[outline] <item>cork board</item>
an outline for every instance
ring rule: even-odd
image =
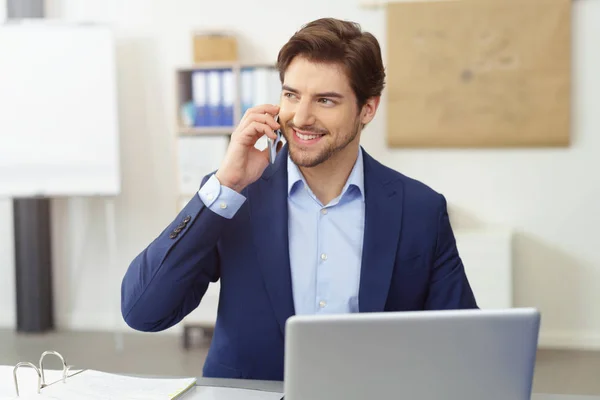
[[[568,146],[570,136],[571,0],[462,0],[458,1],[387,3],[387,138],[389,147],[517,147]]]

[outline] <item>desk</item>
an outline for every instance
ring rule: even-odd
[[[283,383],[274,381],[243,380],[214,378],[198,378],[196,386],[212,386],[251,389],[275,392],[283,392]],[[531,398],[531,400],[600,400],[600,396],[559,395],[534,393]],[[187,400],[200,399],[198,392],[193,388],[181,398]]]

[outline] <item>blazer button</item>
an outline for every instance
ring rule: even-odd
[[[178,227],[174,229],[174,233],[178,234],[179,233],[182,231],[183,227],[179,226]]]
[[[178,234],[173,232],[169,235],[169,238],[174,239],[178,236]]]
[[[186,216],[183,221],[184,224],[187,224],[191,219],[191,217],[190,216]]]

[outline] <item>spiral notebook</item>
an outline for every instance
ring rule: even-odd
[[[195,385],[197,378],[147,378],[121,375],[88,369],[72,370],[58,352],[48,351],[43,353],[37,366],[29,362],[22,362],[13,367],[0,367],[0,400],[34,400],[53,399],[68,400],[93,399],[162,400],[177,399]],[[62,371],[44,371],[43,360],[46,355],[56,355],[62,362],[63,367]],[[12,393],[7,393],[7,381],[13,381]],[[35,375],[27,374],[20,368],[30,368],[35,371]]]

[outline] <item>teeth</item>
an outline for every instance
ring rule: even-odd
[[[315,139],[321,135],[305,135],[300,133],[296,131],[295,132],[296,134],[300,139],[305,140],[310,140]]]

